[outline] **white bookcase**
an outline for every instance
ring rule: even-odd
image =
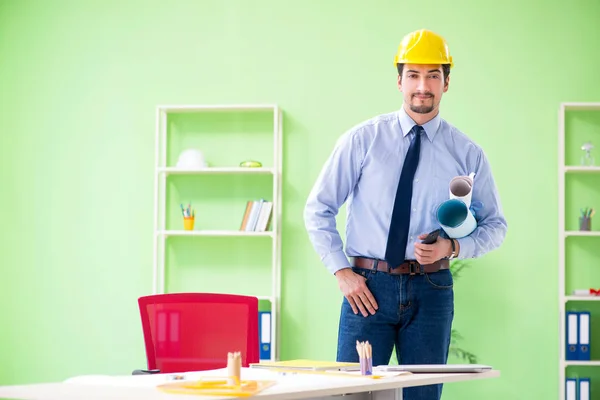
[[[572,226],[567,227],[567,212],[576,212],[577,209],[566,210],[567,195],[566,190],[566,178],[575,174],[598,174],[598,182],[600,182],[600,145],[600,132],[589,138],[595,145],[594,153],[596,157],[596,166],[583,166],[566,160],[566,153],[571,150],[565,145],[570,135],[575,133],[567,131],[566,120],[566,114],[570,112],[583,111],[598,111],[598,116],[600,121],[600,103],[586,103],[569,102],[560,104],[558,119],[558,204],[559,208],[558,251],[558,274],[559,294],[558,298],[559,316],[559,400],[565,400],[565,381],[567,374],[567,366],[600,366],[600,360],[579,360],[567,360],[566,353],[566,314],[569,302],[593,302],[600,301],[600,296],[579,296],[567,292],[566,273],[569,267],[578,267],[567,265],[566,242],[572,240],[577,240],[582,237],[597,237],[600,249],[600,231],[597,226],[590,231],[584,231],[578,230]],[[590,341],[591,346],[595,345],[593,337],[598,335],[591,334]]]
[[[280,305],[281,250],[282,172],[282,112],[277,105],[243,105],[161,105],[156,107],[155,170],[154,221],[153,293],[166,293],[165,280],[167,241],[169,237],[184,236],[193,237],[199,240],[209,237],[219,237],[223,239],[246,237],[250,242],[257,237],[270,238],[271,243],[270,292],[258,295],[259,300],[270,302],[271,320],[270,348],[271,362],[279,359],[279,345],[278,340]],[[171,175],[190,175],[208,174],[212,175],[251,174],[268,175],[272,177],[272,197],[273,207],[269,230],[264,232],[244,231],[235,228],[222,230],[214,229],[203,230],[197,226],[195,230],[169,229],[167,221],[167,204],[168,180]],[[184,113],[244,113],[272,113],[272,160],[263,163],[263,167],[240,167],[239,163],[225,166],[209,166],[198,169],[186,169],[178,168],[173,160],[169,164],[169,122],[173,115]],[[219,145],[226,149],[230,145],[226,134]],[[210,286],[198,284],[198,291],[211,292]],[[246,204],[240,204],[240,210],[244,210]],[[243,213],[239,213],[239,220],[242,221]],[[224,279],[231,279],[231,276],[224,275]],[[251,137],[253,131],[246,134]]]

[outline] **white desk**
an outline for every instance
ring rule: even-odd
[[[414,374],[374,379],[363,377],[345,377],[310,374],[283,375],[269,371],[242,368],[242,379],[274,379],[278,383],[254,396],[260,400],[288,400],[301,399],[322,400],[334,396],[344,395],[344,400],[402,400],[402,388],[407,387],[499,377],[500,373],[495,370],[477,373]],[[0,398],[19,399],[64,400],[124,399],[131,400],[183,400],[206,399],[233,399],[233,397],[197,396],[186,394],[171,394],[156,390],[156,385],[171,381],[169,375],[124,376],[84,376],[72,378],[63,382],[8,386],[0,386]],[[201,376],[224,376],[225,370],[214,370],[186,374],[186,379],[196,379]]]

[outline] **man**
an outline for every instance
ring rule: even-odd
[[[454,66],[445,39],[430,31],[420,30],[409,34],[401,41],[395,61],[398,72],[397,84],[404,97],[403,106],[399,111],[377,116],[354,127],[340,137],[312,189],[306,204],[304,218],[310,240],[326,267],[336,278],[343,295],[339,325],[337,361],[357,362],[356,340],[372,343],[373,365],[388,364],[394,347],[399,364],[430,364],[447,362],[454,308],[453,299],[453,281],[449,266],[449,259],[479,257],[500,246],[506,234],[507,227],[488,160],[480,147],[439,115],[440,98],[448,90],[450,68]],[[420,243],[428,233],[440,227],[435,212],[440,203],[449,198],[449,183],[453,176],[475,174],[471,202],[481,202],[483,206],[476,214],[477,226],[469,236],[453,239],[442,233],[433,244]],[[404,389],[405,400],[432,400],[441,398],[442,384]],[[340,207],[347,200],[346,253],[334,219]]]

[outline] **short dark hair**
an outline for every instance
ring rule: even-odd
[[[442,68],[444,80],[449,76],[450,72],[450,64],[442,64]],[[401,77],[402,75],[404,64],[402,63],[397,63],[397,67],[398,73]]]

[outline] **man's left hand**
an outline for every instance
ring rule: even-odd
[[[436,242],[432,244],[424,244],[419,241],[415,243],[415,257],[418,262],[423,265],[431,264],[439,260],[452,254],[452,245],[449,239],[438,237]],[[426,238],[428,234],[421,234],[417,239],[422,240]]]

